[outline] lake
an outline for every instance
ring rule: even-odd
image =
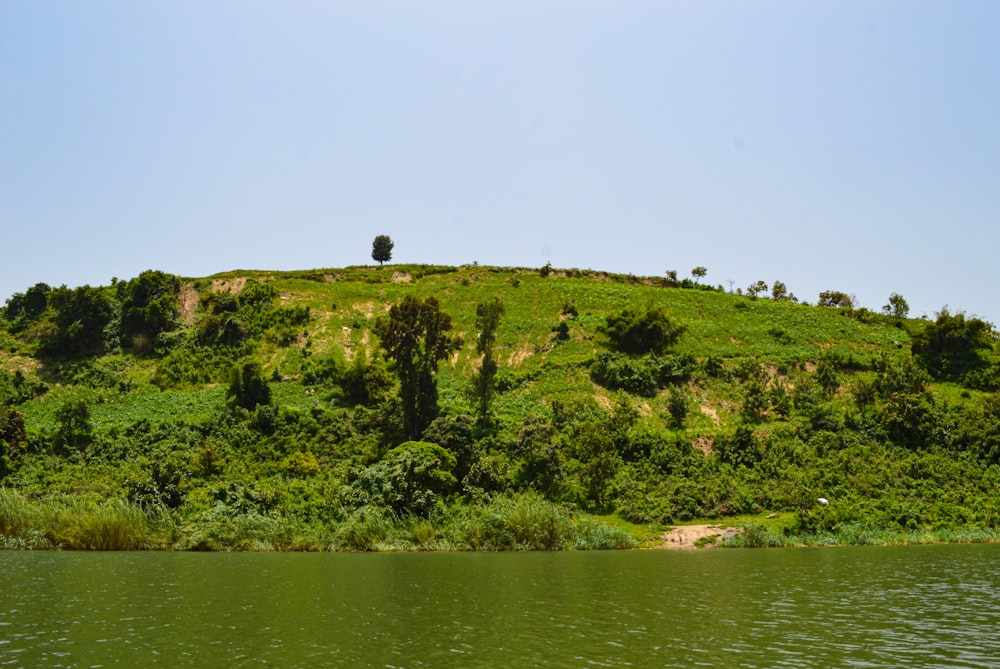
[[[1000,544],[896,547],[539,553],[283,554],[0,552],[0,667],[355,667],[997,667],[1000,660]]]

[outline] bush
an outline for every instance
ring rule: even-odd
[[[648,353],[661,354],[676,343],[685,330],[684,326],[674,325],[662,310],[656,307],[649,307],[644,314],[631,309],[625,309],[619,314],[607,317],[605,331],[612,344],[618,351],[628,354],[643,355]]]
[[[409,441],[389,451],[381,461],[365,469],[352,487],[355,500],[366,506],[370,505],[384,507],[398,514],[412,514],[425,517],[432,511],[437,500],[454,490],[457,485],[453,472],[456,466],[456,458],[439,445],[427,442]]]
[[[649,355],[634,357],[607,351],[597,355],[590,367],[591,377],[596,383],[612,390],[621,390],[647,397],[654,397],[659,390],[686,380],[697,366],[696,361],[689,355],[671,355],[659,356]]]

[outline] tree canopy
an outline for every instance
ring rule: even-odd
[[[969,372],[985,366],[986,362],[980,352],[992,348],[995,335],[991,324],[976,318],[966,318],[964,313],[951,314],[945,307],[938,315],[936,321],[927,325],[924,329],[913,336],[911,347],[913,353],[921,359],[927,369],[934,378],[945,379],[959,379]]]
[[[387,261],[391,260],[394,243],[388,235],[377,235],[373,241],[372,258],[381,264]]]
[[[618,314],[606,317],[606,332],[612,343],[620,352],[630,354],[663,353],[677,341],[684,332],[684,327],[672,323],[665,313],[658,307],[649,307],[643,314],[629,307]]]
[[[388,358],[394,361],[397,375],[400,381],[400,398],[403,416],[403,429],[408,438],[417,439],[438,414],[438,395],[434,377],[440,361],[461,345],[461,339],[447,334],[452,326],[450,316],[440,310],[439,302],[431,296],[423,300],[408,295],[399,303],[392,306],[388,315],[376,323],[375,331]]]

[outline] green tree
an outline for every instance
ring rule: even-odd
[[[89,406],[85,399],[67,401],[54,412],[57,423],[57,429],[54,440],[55,452],[59,455],[65,455],[86,449],[93,440],[93,430],[90,413]]]
[[[489,406],[495,386],[495,378],[498,368],[493,352],[497,329],[504,311],[503,301],[499,298],[495,298],[490,301],[482,303],[477,306],[477,315],[476,324],[479,331],[477,342],[477,352],[483,356],[481,366],[475,380],[475,391],[479,406],[480,425],[485,429],[489,424]]]
[[[695,279],[696,283],[698,282],[707,275],[707,268],[703,266],[699,266],[692,269],[691,272],[692,275]]]
[[[141,353],[149,351],[155,339],[161,333],[173,330],[177,326],[178,308],[177,300],[180,290],[180,281],[178,277],[158,271],[148,270],[128,282],[117,283],[117,291],[121,309],[120,337],[123,346],[130,347]]]
[[[885,315],[901,319],[907,317],[909,312],[909,305],[902,295],[896,293],[892,293],[889,298],[887,304],[882,307],[882,310]]]
[[[839,387],[839,380],[838,380],[835,366],[829,358],[824,358],[817,364],[815,372],[817,382],[826,394],[831,395],[835,393]]]
[[[244,361],[234,366],[232,373],[232,378],[227,393],[227,397],[233,400],[236,405],[251,411],[259,405],[269,405],[271,398],[270,389],[265,379],[260,365],[256,362]]]
[[[114,315],[113,303],[105,289],[91,287],[86,285],[75,289],[70,289],[65,286],[52,290],[48,295],[48,304],[52,308],[55,330],[44,346],[45,352],[59,355],[76,356],[98,355],[104,352],[104,334]]]
[[[400,398],[403,415],[403,429],[408,438],[417,439],[438,414],[438,396],[435,377],[441,360],[460,347],[462,339],[447,334],[452,326],[450,316],[440,310],[439,302],[432,297],[421,300],[409,295],[390,309],[389,315],[378,320],[374,328],[387,357],[395,363],[395,370],[400,382]]]
[[[818,306],[832,307],[853,308],[854,304],[854,297],[840,291],[824,291],[819,294]]]
[[[681,387],[675,386],[670,389],[668,394],[667,403],[668,411],[671,417],[672,426],[677,429],[682,428],[689,412],[690,396],[688,392]]]
[[[659,307],[649,307],[644,314],[628,307],[619,314],[607,316],[605,331],[615,348],[624,353],[641,355],[648,353],[661,354],[676,343],[685,330],[683,326],[675,325]]]
[[[453,472],[456,466],[456,458],[439,445],[420,441],[408,441],[389,451],[381,461],[364,470],[353,487],[357,501],[362,505],[372,504],[387,507],[398,514],[430,515],[437,500],[447,495],[458,485]]]
[[[377,235],[373,241],[372,258],[382,264],[387,261],[391,260],[394,243],[388,235]]]
[[[747,294],[752,299],[756,299],[759,294],[768,292],[768,285],[763,280],[759,280],[754,283],[750,284],[746,290]]]
[[[0,409],[0,483],[13,469],[13,463],[27,447],[27,437],[23,415],[18,411],[12,408]]]
[[[776,280],[773,284],[771,290],[772,299],[779,301],[787,300],[789,296],[787,287],[781,280]]]
[[[47,307],[47,296],[51,289],[46,283],[38,283],[30,288],[24,293],[17,293],[7,300],[5,305],[4,316],[11,324],[12,329],[19,330],[36,321],[41,317]]]
[[[996,338],[992,325],[977,318],[967,318],[960,312],[953,315],[944,307],[934,322],[929,324],[921,331],[914,334],[911,344],[911,351],[921,359],[926,368],[934,378],[960,380],[966,373],[983,367],[987,364],[980,351],[991,349]]]

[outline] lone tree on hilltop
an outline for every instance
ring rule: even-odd
[[[692,269],[691,272],[692,275],[695,279],[696,284],[703,278],[707,275],[707,268],[703,266],[699,266]]]
[[[382,264],[386,261],[391,260],[394,243],[388,235],[377,235],[373,241],[372,258]]]

